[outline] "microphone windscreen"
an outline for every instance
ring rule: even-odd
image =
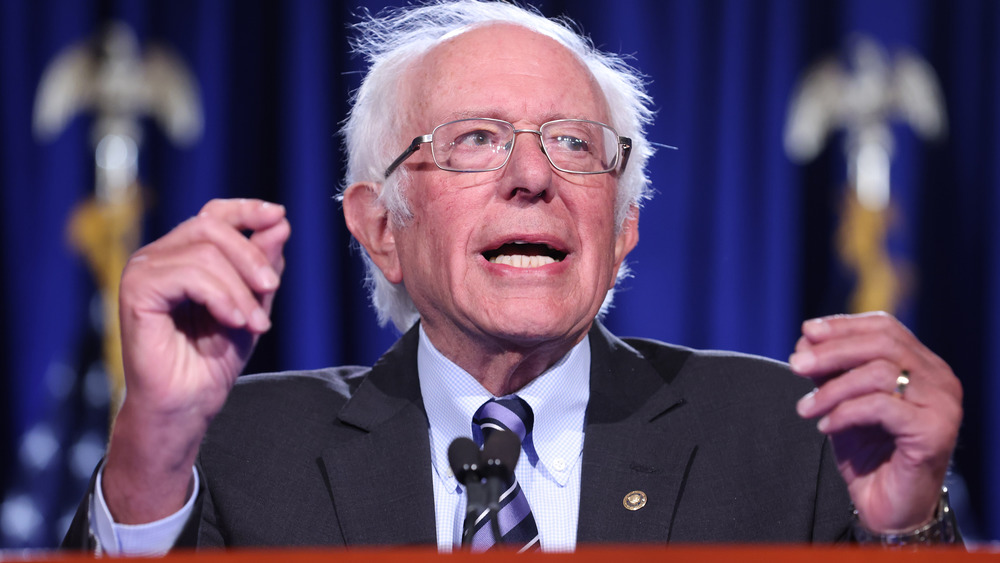
[[[454,440],[449,447],[448,452],[448,458],[451,469],[458,481],[464,483],[470,472],[474,474],[478,472],[481,461],[481,453],[479,448],[474,441],[466,437],[459,437]]]
[[[520,452],[521,447],[521,443],[519,439],[513,432],[505,431],[494,431],[486,441],[483,451],[483,458],[487,460],[495,459],[499,460],[500,464],[509,471],[513,472],[516,466]]]

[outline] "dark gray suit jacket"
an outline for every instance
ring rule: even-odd
[[[587,408],[578,535],[578,544],[601,542],[828,542],[848,538],[850,526],[849,497],[833,462],[829,445],[813,424],[797,417],[793,405],[812,386],[775,361],[728,353],[700,352],[642,339],[619,340],[597,323],[591,332],[591,399]],[[200,455],[202,482],[197,507],[177,545],[226,546],[435,544],[436,538],[428,428],[416,372],[417,330],[411,330],[371,368],[353,367],[241,377],[205,439]],[[87,543],[86,500],[66,540],[66,545],[85,547]],[[636,512],[625,509],[622,498],[636,489],[646,493],[648,503]]]

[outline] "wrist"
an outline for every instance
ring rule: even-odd
[[[204,426],[187,421],[178,422],[137,409],[126,402],[115,421],[103,471],[103,493],[108,507],[115,521],[124,524],[141,524],[157,520],[180,509],[191,494],[192,482],[192,470],[204,432]]]
[[[922,546],[954,544],[958,542],[958,534],[954,516],[949,503],[947,488],[942,486],[940,498],[934,514],[930,521],[914,529],[896,532],[884,533],[873,532],[865,527],[860,521],[858,511],[852,506],[853,521],[852,525],[854,536],[859,543],[878,544],[889,547]]]
[[[102,477],[101,490],[106,505],[114,521],[119,524],[134,525],[150,523],[166,517],[181,509],[194,492],[193,464],[183,472],[161,472],[144,467],[137,471],[135,465],[115,464],[109,455]]]

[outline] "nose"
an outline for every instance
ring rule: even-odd
[[[515,135],[512,152],[506,165],[504,175],[499,187],[506,198],[526,197],[534,199],[550,200],[555,194],[555,189],[553,181],[553,169],[548,158],[543,151],[540,140],[540,132],[528,129],[517,129]]]

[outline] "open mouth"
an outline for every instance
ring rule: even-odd
[[[519,268],[535,268],[562,261],[566,257],[566,253],[544,244],[515,241],[501,245],[496,249],[483,252],[483,256],[491,263],[501,264]]]

